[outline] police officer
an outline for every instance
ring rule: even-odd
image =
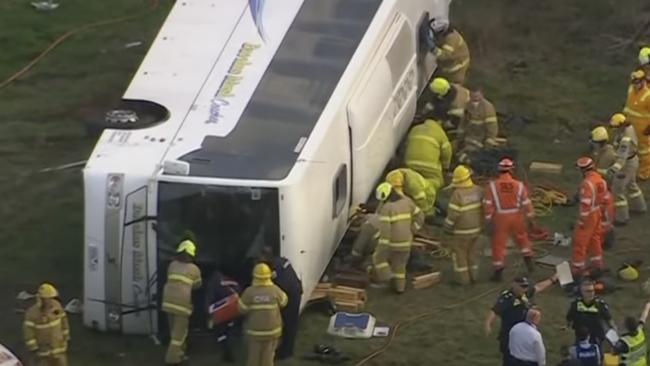
[[[222,361],[229,363],[234,363],[234,358],[232,348],[232,333],[237,324],[237,321],[233,321],[223,324],[214,324],[210,315],[210,306],[234,294],[239,294],[241,290],[238,282],[224,275],[220,271],[215,270],[206,286],[205,307],[208,313],[209,318],[208,323],[208,328],[213,330],[216,338],[217,343],[223,347]]]
[[[590,341],[600,346],[605,338],[605,326],[615,328],[607,303],[602,299],[596,296],[594,283],[589,280],[584,280],[580,286],[580,296],[572,301],[568,312],[566,318],[568,326],[574,329],[576,336],[576,341],[579,341],[578,330],[582,327],[587,328],[590,334]]]
[[[553,274],[552,278],[539,282],[531,287],[529,281],[526,277],[519,277],[515,278],[510,289],[502,291],[496,303],[489,312],[485,322],[485,333],[489,336],[492,332],[492,327],[494,322],[497,317],[501,317],[501,326],[498,338],[502,355],[502,366],[513,366],[513,361],[509,351],[509,334],[512,327],[519,322],[524,321],[528,310],[532,305],[531,300],[534,295],[547,289],[557,282],[557,276]]]
[[[591,343],[589,331],[586,327],[581,327],[576,332],[578,339],[575,345],[570,348],[570,354],[571,358],[580,361],[580,366],[601,366],[603,362],[603,355],[599,345]]]
[[[290,358],[293,354],[295,339],[298,331],[299,313],[300,305],[303,291],[301,282],[291,264],[287,258],[273,255],[273,251],[269,246],[262,249],[262,256],[261,261],[269,265],[273,273],[273,282],[283,291],[288,295],[288,302],[286,307],[282,309],[281,313],[283,325],[283,332],[281,341],[276,353],[276,357],[280,360]]]

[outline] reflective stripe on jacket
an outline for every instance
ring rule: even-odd
[[[455,235],[478,235],[481,231],[483,224],[483,209],[482,204],[483,196],[483,192],[481,188],[477,186],[463,188],[458,188],[453,191],[448,207],[447,214],[444,224],[446,230]]]
[[[438,64],[442,71],[450,73],[457,71],[468,65],[470,61],[469,49],[461,34],[457,30],[453,29],[440,41],[441,45],[434,50],[434,55],[436,56]]]
[[[401,198],[395,201],[386,201],[377,212],[379,219],[379,245],[388,245],[394,250],[410,250],[413,238],[413,234],[419,230],[424,221],[424,217],[423,213],[411,199],[403,195]]]
[[[432,120],[428,120],[421,124],[413,127],[409,133],[407,139],[407,144],[405,154],[405,162],[408,167],[417,171],[426,177],[430,174],[422,173],[437,173],[442,175],[442,168],[448,169],[452,156],[452,147],[446,134],[438,122]]]
[[[248,335],[257,339],[275,339],[281,337],[282,333],[282,326],[281,309],[287,305],[288,299],[287,294],[274,284],[268,285],[254,285],[246,289],[239,300],[239,308],[241,312],[247,314],[245,329]]]
[[[67,316],[60,303],[57,300],[51,308],[42,309],[39,305],[34,305],[27,310],[23,324],[23,334],[26,347],[31,351],[35,351],[38,356],[51,356],[67,352],[67,344],[70,338],[69,327]]]
[[[503,173],[496,179],[490,182],[486,190],[484,202],[485,210],[485,220],[491,220],[493,215],[516,214],[524,214],[530,217],[534,216],[534,211],[528,195],[528,190],[522,182],[517,180],[508,173]]]
[[[588,171],[586,174],[582,182],[580,192],[580,221],[595,212],[601,212],[603,207],[607,206],[606,198],[607,188],[607,184],[601,176],[596,171]]]
[[[466,107],[466,117],[460,127],[460,132],[463,134],[466,147],[471,146],[478,148],[483,148],[485,144],[492,145],[497,145],[496,139],[498,134],[498,121],[495,108],[488,100],[484,99],[476,104],[469,102]]]
[[[199,288],[202,283],[200,269],[193,263],[187,263],[173,260],[168,267],[167,280],[163,290],[163,296],[162,309],[164,312],[181,315],[190,316],[193,310],[191,293],[193,289]]]

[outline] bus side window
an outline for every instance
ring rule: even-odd
[[[344,207],[347,200],[348,192],[347,165],[343,164],[340,167],[333,183],[333,213],[332,217],[335,218],[339,216]]]

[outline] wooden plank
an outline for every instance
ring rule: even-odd
[[[336,301],[349,301],[351,302],[361,300],[358,293],[354,291],[350,291],[342,290],[338,288],[334,288],[329,290],[329,296]]]
[[[414,289],[421,289],[431,287],[436,284],[440,282],[441,278],[441,272],[435,272],[415,277],[412,281],[412,285]]]
[[[338,302],[335,302],[335,307],[336,305],[337,310],[341,311],[352,312],[359,312],[363,310],[365,306],[364,302],[356,301],[357,302],[351,301],[342,301]]]
[[[359,300],[367,301],[367,294],[365,290],[360,288],[351,287],[345,286],[337,286],[336,289],[340,289],[340,290],[352,292],[356,293]]]
[[[552,163],[538,162],[532,162],[529,168],[530,172],[542,173],[555,174],[561,174],[563,169],[563,165],[559,164]]]

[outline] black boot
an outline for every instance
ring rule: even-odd
[[[528,256],[529,257],[524,257],[524,261],[529,274],[534,272],[535,268],[535,266],[532,257]]]
[[[495,282],[502,282],[503,280],[503,268],[501,268],[496,270],[495,270],[493,274],[490,278],[490,281]]]

